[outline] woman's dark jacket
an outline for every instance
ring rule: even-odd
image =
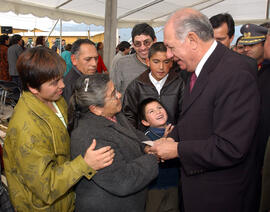
[[[88,211],[101,212],[143,212],[145,203],[147,185],[158,175],[158,165],[156,157],[152,155],[143,154],[143,146],[140,142],[147,139],[143,133],[134,129],[130,124],[123,114],[119,113],[116,116],[118,122],[115,123],[101,116],[97,116],[89,112],[85,114],[82,114],[78,122],[78,127],[71,132],[71,153],[73,158],[80,154],[83,156],[95,137],[97,144],[96,149],[109,145],[115,150],[115,156],[112,165],[98,171],[94,177],[90,180],[84,179],[80,180],[75,189],[76,195],[76,211],[84,212]]]

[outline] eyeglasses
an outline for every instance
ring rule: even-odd
[[[104,97],[107,98],[109,100],[115,100],[119,99],[118,92],[115,88],[110,95],[109,97]]]
[[[152,42],[150,39],[145,39],[147,40],[142,41],[144,42],[136,41],[133,43],[135,47],[141,47],[142,45],[142,44],[147,47],[149,47]]]

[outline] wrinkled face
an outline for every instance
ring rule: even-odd
[[[65,86],[63,82],[63,78],[62,77],[60,78],[54,79],[46,82],[41,85],[39,90],[35,89],[34,90],[35,93],[34,93],[36,97],[40,99],[43,102],[51,102],[56,101],[60,98],[63,91],[63,89]]]
[[[151,72],[151,75],[158,81],[162,79],[167,75],[169,71],[172,66],[172,60],[167,58],[167,56],[166,52],[157,52],[149,59],[147,59],[147,64],[150,68]]]
[[[173,58],[174,62],[175,60],[179,66],[182,70],[188,70],[186,71],[192,72],[195,70],[196,66],[194,68],[194,58],[191,49],[190,42],[189,42],[187,37],[182,41],[181,41],[176,37],[173,24],[169,24],[165,26],[164,35],[164,42],[167,47],[167,57],[169,58]]]
[[[133,46],[134,50],[135,50],[139,60],[144,61],[148,56],[149,49],[154,42],[150,35],[145,35],[141,34],[143,35],[138,35],[134,37]]]
[[[238,54],[243,54],[244,52],[244,45],[240,44],[237,44],[236,48],[236,52],[240,53]]]
[[[228,34],[228,30],[229,31],[227,23],[223,23],[220,27],[214,29],[214,38],[218,41],[220,42],[227,47],[230,48],[230,45],[234,37],[233,35],[231,38],[230,38]]]
[[[157,102],[154,101],[147,104],[145,108],[145,118],[147,119],[143,121],[145,122],[141,122],[146,126],[156,127],[158,128],[162,127],[166,127],[167,120],[168,118],[166,110]]]
[[[267,35],[266,38],[266,40],[264,44],[264,59],[270,59],[270,35]]]
[[[261,41],[260,43],[259,43],[252,45],[245,45],[244,48],[244,54],[250,57],[255,59],[255,61],[256,59],[258,64],[262,62],[264,54],[264,47]]]
[[[116,89],[112,81],[109,81],[107,84],[107,89],[106,94],[104,107],[102,109],[102,115],[106,117],[112,117],[116,114],[121,111],[122,107],[121,100],[121,95]]]
[[[76,55],[72,55],[71,58],[73,65],[81,72],[86,75],[92,75],[96,73],[98,58],[98,54],[96,49],[94,45],[86,44],[82,44],[79,51]]]

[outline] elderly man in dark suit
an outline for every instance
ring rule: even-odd
[[[167,141],[159,141],[150,149],[163,159],[179,157],[181,162],[181,172],[185,212],[243,212],[254,211],[254,180],[258,172],[254,171],[256,144],[253,139],[257,123],[259,108],[259,93],[255,75],[253,70],[256,66],[247,61],[243,56],[235,53],[214,40],[212,27],[207,17],[192,9],[183,9],[175,13],[166,24],[164,31],[164,41],[168,48],[167,55],[174,58],[180,67],[187,67],[188,71],[192,73],[185,90],[181,117]]]

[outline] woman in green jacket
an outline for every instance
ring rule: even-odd
[[[18,58],[17,66],[23,85],[23,93],[18,103],[15,108],[14,113],[9,123],[7,135],[4,145],[4,161],[5,169],[11,200],[14,207],[18,212],[37,211],[42,211],[65,212],[74,210],[74,194],[71,188],[83,177],[86,177],[89,181],[97,170],[105,167],[111,164],[114,156],[114,152],[109,146],[95,150],[95,142],[86,150],[85,155],[80,155],[70,162],[70,139],[66,128],[67,118],[67,106],[61,94],[64,87],[62,76],[65,70],[65,63],[61,57],[51,50],[44,48],[34,48],[26,51]]]

